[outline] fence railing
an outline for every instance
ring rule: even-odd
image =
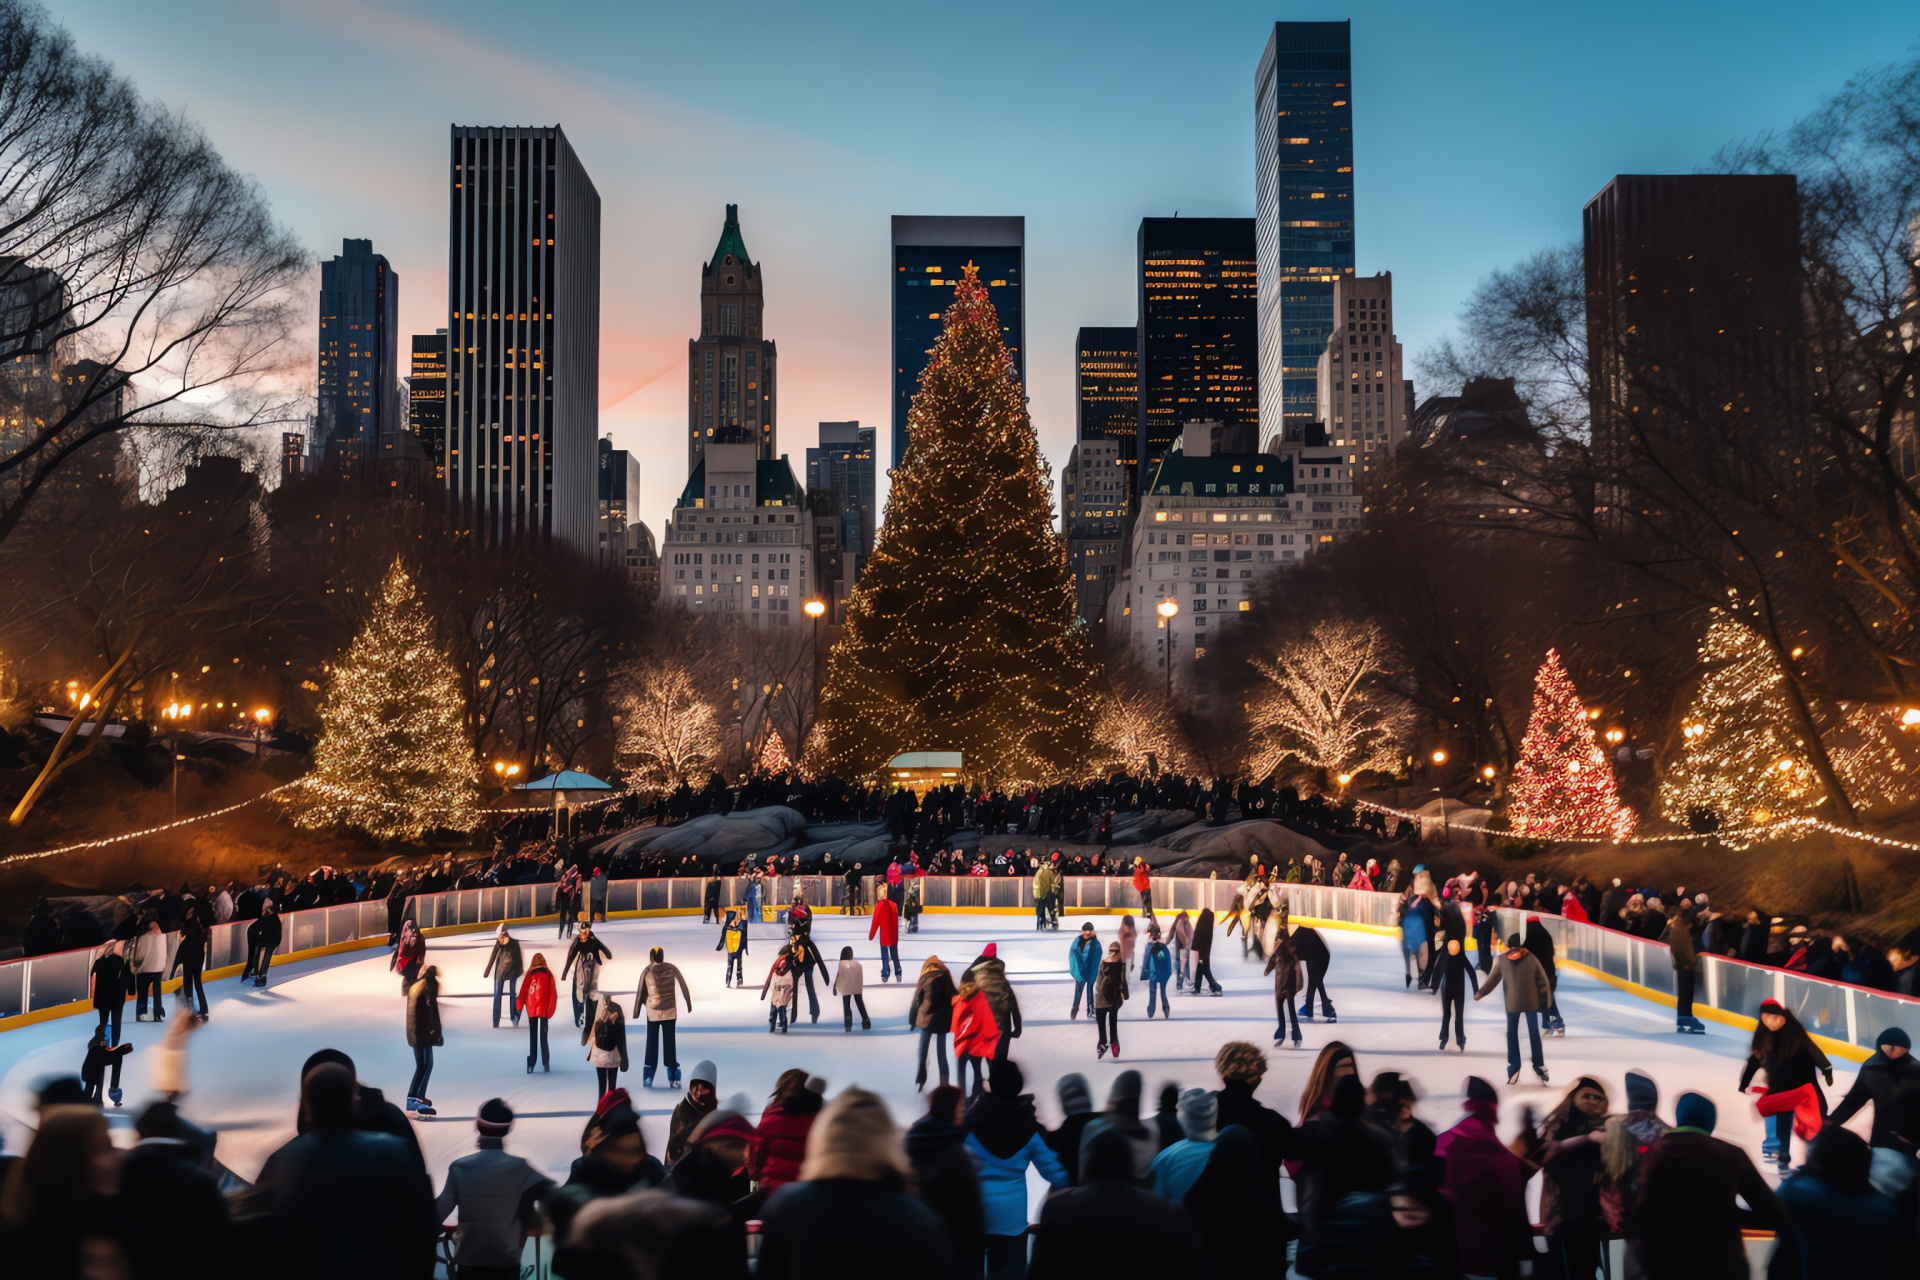
[[[1778,999],[1815,1033],[1862,1048],[1872,1048],[1883,1029],[1920,1018],[1920,1001],[1703,953],[1696,982],[1695,1005],[1753,1018],[1762,999]],[[1541,914],[1559,956],[1656,993],[1673,994],[1673,974],[1667,945],[1592,925]],[[100,949],[91,948],[0,963],[0,1020],[86,1001],[90,967]],[[405,912],[423,929],[478,925],[554,914],[554,883],[448,891],[409,897]],[[278,957],[356,942],[384,942],[390,934],[387,905],[384,899],[284,913]],[[1032,910],[1035,905],[1030,877],[921,876],[917,878],[921,905],[934,910]],[[1396,926],[1398,895],[1308,885],[1283,884],[1291,915],[1378,928]],[[706,882],[695,877],[608,881],[604,909],[610,914],[701,910]],[[1156,913],[1229,909],[1241,883],[1232,880],[1156,877],[1152,885]],[[1062,912],[1139,910],[1139,896],[1126,877],[1067,877],[1062,884]],[[814,907],[835,908],[846,904],[847,885],[841,876],[780,876],[761,880],[762,906],[791,903],[797,886]],[[214,927],[207,971],[245,962],[247,920]],[[751,887],[745,877],[727,877],[721,881],[722,906],[745,906]],[[1525,913],[1502,908],[1497,928],[1501,936],[1524,931]],[[870,905],[884,883],[874,876],[864,882],[862,899]],[[589,887],[583,886],[582,909],[594,908]],[[179,935],[169,934],[169,964]]]

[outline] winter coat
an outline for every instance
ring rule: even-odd
[[[1026,1094],[1015,1098],[983,1093],[968,1107],[966,1148],[978,1171],[988,1236],[1022,1236],[1028,1228],[1026,1171],[1030,1163],[1054,1188],[1068,1185],[1067,1173],[1047,1143],[1034,1115],[1032,1098]]]
[[[1271,973],[1274,978],[1274,992],[1276,1001],[1283,1001],[1296,997],[1302,987],[1298,959],[1289,940],[1277,940],[1263,973]]]
[[[268,952],[273,952],[279,947],[282,937],[282,925],[278,913],[270,915],[264,915],[250,923],[247,932],[247,940],[250,947],[259,947]],[[424,939],[421,947],[424,952]]]
[[[665,1152],[665,1160],[668,1165],[676,1163],[688,1152],[690,1135],[703,1119],[718,1108],[717,1094],[709,1094],[704,1104],[697,1102],[690,1092],[680,1100],[671,1114],[668,1140]]]
[[[677,1019],[676,986],[680,996],[685,998],[689,1012],[692,1005],[690,994],[684,977],[674,964],[663,961],[649,964],[641,973],[635,999],[636,1005],[644,1005],[648,1022],[673,1021]]]
[[[1310,927],[1300,927],[1292,931],[1291,942],[1294,950],[1310,973],[1325,971],[1330,964],[1331,956],[1325,943],[1316,930]]]
[[[769,973],[763,985],[762,996],[768,999],[774,1008],[787,1007],[792,1001],[794,993],[794,977],[790,968],[777,965]]]
[[[1474,985],[1474,965],[1471,957],[1464,949],[1457,953],[1443,952],[1436,958],[1436,971],[1438,984],[1447,999],[1457,1002],[1464,1002],[1469,985]]]
[[[1143,958],[1142,971],[1143,979],[1150,982],[1167,981],[1172,975],[1172,962],[1170,948],[1162,940],[1149,943]]]
[[[1281,1160],[1291,1152],[1294,1129],[1284,1116],[1258,1102],[1254,1095],[1254,1086],[1246,1081],[1230,1080],[1223,1082],[1216,1101],[1216,1128],[1223,1131],[1230,1126],[1237,1125],[1247,1128],[1253,1136],[1259,1156],[1261,1170],[1267,1176],[1261,1186],[1267,1191],[1277,1194]]]
[[[1641,1175],[1640,1234],[1636,1249],[1649,1280],[1744,1280],[1749,1274],[1741,1232],[1743,1227],[1773,1227],[1781,1217],[1777,1199],[1744,1150],[1696,1131],[1675,1129],[1661,1136],[1647,1151]],[[1734,1203],[1737,1195],[1751,1207],[1751,1216],[1742,1213]]]
[[[951,1001],[951,1025],[955,1057],[969,1056],[989,1059],[995,1056],[1002,1033],[987,995],[983,989],[976,989],[972,996],[964,1000],[956,994]]]
[[[103,953],[91,966],[93,985],[92,1008],[104,1010],[122,1007],[134,990],[135,980],[133,972],[126,959],[117,953]]]
[[[203,970],[210,942],[210,928],[196,915],[190,914],[183,924],[180,934],[180,940],[168,973],[179,971],[198,973]]]
[[[1766,1094],[1782,1093],[1804,1086],[1811,1086],[1819,1099],[1822,1112],[1826,1110],[1825,1098],[1816,1079],[1816,1073],[1822,1073],[1831,1078],[1831,1065],[1823,1051],[1808,1036],[1803,1044],[1796,1044],[1783,1049],[1781,1038],[1777,1037],[1772,1041],[1773,1048],[1765,1059],[1757,1059],[1750,1055],[1743,1069],[1739,1089],[1744,1093],[1758,1071],[1764,1069],[1767,1074]]]
[[[1195,957],[1202,962],[1207,962],[1210,958],[1210,953],[1214,935],[1215,917],[1209,912],[1203,912],[1197,919],[1193,929],[1192,940],[1192,947]]]
[[[831,991],[832,995],[850,996],[863,994],[863,972],[861,964],[856,960],[844,959],[839,961]]]
[[[1801,1173],[1782,1181],[1777,1196],[1787,1216],[1769,1272],[1773,1276],[1804,1277],[1808,1280],[1846,1280],[1858,1276],[1892,1276],[1902,1272],[1895,1258],[1905,1258],[1907,1271],[1912,1269],[1911,1252],[1896,1242],[1901,1212],[1895,1201],[1872,1191],[1845,1195],[1820,1178]]]
[[[165,971],[167,958],[168,940],[165,934],[149,931],[138,935],[133,948],[133,968],[137,974],[157,974]]]
[[[873,904],[869,932],[869,941],[877,938],[881,947],[897,947],[899,938],[898,909],[889,898],[881,897]]]
[[[426,954],[425,937],[416,931],[403,933],[394,954],[390,959],[390,971],[396,971],[410,980],[417,974]],[[249,944],[255,941],[252,936],[255,926],[249,926]]]
[[[1431,899],[1424,897],[1416,897],[1409,904],[1402,918],[1403,944],[1407,950],[1414,951],[1431,941],[1437,929],[1436,913]]]
[[[1043,902],[1051,898],[1052,894],[1059,888],[1060,883],[1058,875],[1050,865],[1043,865],[1035,874],[1033,880],[1033,894],[1037,902]]]
[[[1844,1124],[1870,1102],[1875,1106],[1870,1140],[1873,1147],[1897,1150],[1912,1156],[1920,1144],[1920,1063],[1910,1054],[1893,1061],[1877,1050],[1861,1067],[1853,1084],[1828,1118],[1830,1124]]]
[[[275,1152],[273,1178],[262,1182],[272,1207],[272,1257],[278,1260],[278,1274],[297,1280],[332,1280],[349,1275],[357,1280],[413,1280],[431,1274],[436,1231],[432,1190],[415,1155],[411,1155],[400,1139],[386,1134],[352,1130],[334,1134],[306,1133]]]
[[[1550,992],[1557,987],[1557,972],[1555,963],[1556,949],[1551,935],[1539,920],[1529,920],[1523,938],[1523,946],[1540,964],[1546,976]]]
[[[1022,1030],[1022,1020],[1016,995],[1006,977],[1005,962],[997,957],[982,956],[973,963],[962,977],[971,976],[987,996],[992,1008],[996,1022],[1002,1033],[1017,1038]]]
[[[1552,994],[1546,973],[1534,956],[1523,948],[1517,952],[1504,952],[1495,962],[1486,980],[1478,989],[1478,997],[1485,997],[1504,984],[1504,999],[1506,1012],[1542,1012],[1552,1004]]]
[[[750,1167],[762,1189],[771,1190],[797,1180],[806,1155],[808,1137],[822,1105],[820,1096],[804,1089],[793,1097],[765,1111],[756,1129],[757,1140],[750,1158]]]
[[[1664,937],[1670,949],[1670,959],[1674,971],[1691,970],[1696,967],[1696,952],[1693,937],[1682,916],[1678,912],[1670,918]]]
[[[561,977],[564,982],[570,972],[574,974],[574,993],[578,998],[591,997],[597,989],[598,971],[603,961],[612,959],[611,952],[598,937],[582,938],[577,936],[570,946]]]
[[[909,1008],[908,1019],[910,1026],[927,1029],[937,1033],[946,1033],[952,1029],[956,989],[949,971],[937,960],[930,959],[922,968]]]
[[[1034,1241],[1029,1280],[1119,1280],[1123,1277],[1202,1276],[1205,1272],[1201,1243],[1185,1209],[1122,1178],[1101,1178],[1049,1198],[1042,1207]],[[1246,1234],[1265,1229],[1267,1224],[1240,1223],[1237,1228]],[[1236,1280],[1215,1275],[1212,1280]],[[1283,1242],[1277,1247],[1284,1259]]]
[[[407,997],[406,1024],[407,1040],[410,1047],[442,1046],[444,1042],[437,1000],[437,984],[430,984],[424,979],[411,985]]]
[[[1150,878],[1148,870],[1144,864],[1136,867],[1132,875],[1132,886],[1136,893],[1147,893],[1150,888]]]
[[[629,1063],[625,1016],[609,1001],[602,1008],[588,1029],[589,1062],[598,1069],[616,1067],[623,1072],[629,1069]]]
[[[1132,961],[1137,939],[1138,931],[1137,927],[1124,918],[1118,930],[1118,940],[1120,945],[1122,961],[1130,965]]]
[[[1093,1007],[1097,1009],[1119,1009],[1129,997],[1125,960],[1103,960],[1094,982],[1093,995]]]
[[[1191,918],[1183,910],[1175,919],[1169,931],[1169,941],[1172,946],[1178,949],[1192,948],[1194,928]]]
[[[1093,980],[1104,955],[1104,949],[1097,938],[1090,938],[1077,934],[1069,949],[1069,972],[1075,982],[1089,982]]]
[[[969,1279],[981,1273],[985,1240],[984,1210],[980,1183],[966,1146],[967,1128],[924,1116],[908,1129],[903,1143],[913,1170],[914,1191],[918,1200],[934,1211],[944,1224],[959,1274]]]
[[[555,1184],[523,1159],[505,1152],[497,1139],[481,1139],[495,1144],[456,1160],[449,1166],[445,1185],[434,1203],[435,1221],[444,1223],[458,1208],[459,1224],[455,1231],[455,1261],[460,1267],[517,1268],[529,1228],[538,1224],[538,1213],[533,1203]]]
[[[557,991],[552,972],[543,965],[527,973],[519,988],[516,1004],[529,1017],[540,1018],[553,1018],[557,1005]]]
[[[496,977],[505,980],[517,980],[524,974],[521,945],[518,940],[509,937],[503,940],[496,939],[483,974],[483,979]]]
[[[117,1059],[132,1051],[133,1045],[123,1042],[109,1048],[99,1036],[89,1041],[81,1070],[81,1079],[84,1084],[98,1086],[104,1081],[107,1067]]]
[[[907,1193],[904,1178],[890,1169],[883,1176],[826,1176],[784,1187],[764,1204],[756,1276],[760,1280],[878,1280],[911,1273],[932,1280],[961,1280],[945,1226],[932,1209]],[[715,1272],[700,1268],[683,1274],[709,1276]]]

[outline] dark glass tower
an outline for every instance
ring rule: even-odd
[[[381,433],[398,429],[397,278],[386,258],[371,251],[371,240],[344,239],[341,254],[323,264],[319,304],[318,417],[323,448],[337,456],[348,455],[360,466],[371,464],[376,454]]]
[[[1352,277],[1355,269],[1350,22],[1277,22],[1256,75],[1256,218],[1258,223],[1260,388],[1261,416],[1267,436],[1299,441],[1306,425],[1319,420],[1315,366],[1334,328],[1333,291],[1335,280]]]
[[[446,401],[448,338],[445,329],[433,334],[412,336],[408,410],[409,428],[420,442],[433,470],[436,482],[444,485],[446,472]]]
[[[969,263],[976,267],[1000,318],[1003,336],[1024,385],[1024,336],[1022,306],[1024,271],[1024,217],[956,217],[895,215],[892,220],[893,274],[892,287],[893,411],[891,468],[900,466],[906,454],[908,413],[929,353],[941,330],[941,317],[952,297],[951,289]]]
[[[1078,330],[1076,368],[1077,387],[1076,438],[1082,440],[1111,438],[1121,442],[1122,457],[1132,463],[1138,430],[1139,367],[1138,362],[1138,330],[1132,327],[1083,327]]]
[[[600,207],[597,191],[560,127],[455,127],[451,129],[447,486],[473,526],[493,541],[540,536],[565,542],[584,555],[592,554],[596,519]]]
[[[1139,375],[1136,457],[1141,461],[1138,477],[1149,478],[1188,422],[1213,421],[1244,430],[1244,452],[1258,449],[1259,347],[1255,220],[1244,218],[1144,218],[1139,227],[1138,331]]]

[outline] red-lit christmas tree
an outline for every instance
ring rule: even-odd
[[[1620,802],[1613,772],[1593,733],[1590,718],[1556,652],[1550,649],[1537,675],[1529,724],[1509,790],[1508,817],[1515,833],[1535,839],[1625,838],[1634,828],[1635,814]]]

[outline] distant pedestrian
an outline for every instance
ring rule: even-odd
[[[483,972],[483,980],[492,977],[493,983],[492,1026],[497,1029],[500,1024],[502,991],[505,990],[512,1027],[518,1028],[520,1015],[518,1005],[517,987],[523,972],[521,946],[511,935],[503,922],[499,928],[486,966]]]
[[[590,921],[604,922],[607,917],[609,881],[604,869],[596,866],[589,886],[591,905]]]

